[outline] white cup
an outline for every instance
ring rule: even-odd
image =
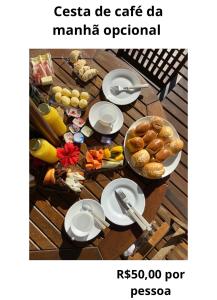
[[[80,212],[73,216],[73,217],[71,221],[71,225],[70,228],[72,232],[76,237],[83,238],[87,236],[92,228],[94,223],[92,215],[91,215],[87,212]]]
[[[99,121],[103,126],[112,128],[116,119],[116,110],[110,105],[105,104],[100,110],[99,115]]]

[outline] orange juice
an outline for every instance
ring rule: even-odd
[[[50,163],[54,163],[58,161],[57,153],[56,152],[56,148],[53,146],[47,141],[43,139],[39,138],[40,139],[31,139],[30,142],[30,151],[31,155],[44,161]]]
[[[56,109],[52,107],[45,103],[41,104],[40,104],[38,108],[41,113],[42,114],[44,119],[46,120],[53,130],[58,136],[62,136],[67,130],[67,128],[59,114]]]

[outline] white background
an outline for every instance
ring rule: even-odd
[[[216,213],[216,127],[216,58],[217,52],[214,43],[216,36],[214,20],[216,19],[215,1],[176,1],[172,0],[134,1],[121,0],[117,1],[52,1],[12,1],[8,0],[1,3],[1,139],[1,228],[1,271],[2,275],[0,292],[2,295],[1,299],[80,299],[130,299],[130,287],[170,287],[172,291],[171,299],[193,299],[199,298],[214,299],[216,279],[216,225],[215,221]],[[28,261],[28,254],[28,124],[28,50],[35,47],[40,48],[153,48],[189,48],[189,261],[89,261]],[[141,37],[135,36],[112,39],[108,37],[83,37],[76,36],[56,37],[52,36],[52,26],[78,26],[84,22],[91,24],[125,25],[129,23],[139,26],[161,23],[162,33],[160,37]],[[78,6],[93,8],[101,4],[108,8],[123,7],[152,3],[163,8],[164,18],[138,19],[93,18],[54,17],[53,8],[57,5],[70,8]],[[185,279],[181,281],[175,280],[166,283],[154,281],[145,282],[141,280],[134,281],[116,280],[116,272],[118,268],[136,268],[186,271]],[[138,296],[133,299],[141,299],[146,296]]]

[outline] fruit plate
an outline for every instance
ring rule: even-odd
[[[131,168],[138,174],[149,179],[154,179],[144,176],[139,168],[134,168],[131,162],[131,154],[128,150],[126,146],[126,142],[128,137],[129,131],[134,128],[141,123],[145,121],[151,121],[151,119],[155,116],[147,116],[139,119],[132,124],[128,130],[125,136],[124,143],[124,149],[125,159]],[[181,151],[175,155],[170,157],[163,162],[164,168],[165,166],[165,171],[163,175],[159,178],[163,178],[169,175],[175,170],[179,163],[181,158]],[[164,125],[169,126],[172,128],[173,132],[175,138],[179,138],[179,136],[176,130],[172,124],[168,121],[162,118],[164,121]]]

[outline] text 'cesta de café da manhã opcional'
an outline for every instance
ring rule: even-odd
[[[120,26],[105,27],[101,29],[99,24],[95,24],[91,25],[84,24],[80,26],[71,27],[67,27],[57,26],[53,27],[53,35],[100,35],[102,30],[104,35],[111,36],[114,38],[119,35],[160,35],[161,31],[160,23],[155,26],[147,26],[137,27],[127,23],[127,26],[119,27]],[[113,14],[117,17],[145,17],[143,16],[152,17],[160,17],[164,15],[162,9],[151,6],[150,8],[144,9],[140,6],[132,6],[129,8],[116,8],[113,13],[109,8],[103,8],[101,5],[99,8],[95,9],[94,14],[97,17],[109,17]],[[58,17],[89,17],[93,14],[89,8],[80,8],[82,7],[74,8],[64,8],[61,6],[56,6],[54,9],[54,15]]]

